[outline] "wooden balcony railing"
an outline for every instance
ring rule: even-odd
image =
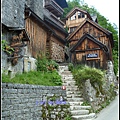
[[[45,0],[45,8],[49,10],[51,12],[58,17],[60,17],[63,13],[63,9],[53,0]]]

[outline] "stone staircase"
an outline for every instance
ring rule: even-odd
[[[71,71],[68,70],[68,66],[66,65],[60,65],[59,68],[59,74],[61,75],[63,83],[63,86],[66,86],[67,102],[68,101],[70,105],[70,111],[72,115],[72,120],[93,120],[95,117],[96,116],[95,113],[89,113],[89,108],[90,110],[91,106],[82,106],[81,104],[83,103],[83,99],[77,85],[75,83],[75,79],[74,81],[73,76],[71,72]]]

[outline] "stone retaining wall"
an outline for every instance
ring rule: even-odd
[[[42,112],[42,106],[39,104],[38,105],[38,101],[39,103],[47,98],[49,96],[53,96],[54,94],[58,96],[60,96],[62,95],[64,99],[66,96],[66,91],[61,89],[63,88],[60,86],[45,86],[35,85],[21,84],[3,83],[2,84],[2,120],[42,120],[42,116],[41,118]]]

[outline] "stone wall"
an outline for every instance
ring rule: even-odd
[[[101,103],[103,103],[105,100],[105,96],[101,94],[98,96],[96,96],[96,91],[97,93],[96,89],[94,89],[90,82],[89,78],[88,80],[86,80],[83,91],[83,97],[87,102],[88,100],[90,104],[91,102],[91,106],[92,106],[94,110],[98,110],[101,106],[100,107]]]
[[[104,79],[104,83],[102,87],[103,87],[104,92],[103,96],[102,94],[99,89],[99,94],[100,95],[96,96],[97,91],[91,84],[89,79],[85,81],[87,82],[84,83],[83,92],[83,96],[85,100],[90,102],[94,109],[95,110],[97,110],[101,108],[101,104],[106,102],[107,99],[111,100],[115,97],[116,93],[115,92],[116,88],[115,88],[117,81],[116,83],[116,79],[113,68],[114,68],[114,67],[111,61],[108,61],[107,65],[107,69]],[[97,84],[96,86],[95,84],[96,88],[98,88]]]
[[[23,62],[24,58],[19,58],[18,61],[17,65],[14,66],[12,65],[10,60],[8,60],[9,55],[7,55],[7,53],[3,51],[0,53],[2,54],[1,57],[1,65],[2,69],[1,69],[3,74],[3,72],[7,74],[9,73],[10,75],[10,77],[15,77],[13,76],[17,73],[22,73],[24,69]],[[7,30],[3,29],[2,33],[3,37],[2,35],[2,40],[6,40],[9,45],[12,38],[12,30],[11,32]],[[24,51],[25,53],[24,48],[23,46],[21,49],[21,52],[18,54],[23,55],[24,55]]]
[[[46,100],[47,97],[55,95],[59,96],[63,96],[64,99],[66,96],[66,91],[61,89],[61,86],[46,86],[34,85],[20,84],[2,83],[2,120],[12,120],[10,119],[17,120],[42,120],[42,116],[41,118],[42,112],[42,106],[40,104],[41,101]]]
[[[2,23],[9,27],[24,27],[24,14],[25,4],[25,0],[2,0],[2,6],[1,4],[2,8]]]
[[[107,64],[107,69],[106,78],[109,85],[112,84],[118,85],[117,84],[117,80],[114,72],[114,66],[112,62],[113,61],[108,61]]]

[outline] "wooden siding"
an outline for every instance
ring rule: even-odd
[[[40,23],[38,24],[36,21],[29,18],[27,19],[26,20],[26,25],[25,23],[26,30],[30,38],[30,43],[28,47],[28,50],[29,54],[30,54],[34,57],[36,58],[37,56],[37,54],[43,53],[45,54],[46,49],[46,45],[47,33],[45,29],[44,29]]]
[[[49,26],[53,29],[51,30],[55,30],[54,31],[57,35],[63,39],[65,39],[65,37],[66,37],[64,33],[56,28],[49,24]],[[62,29],[62,28],[61,27],[61,29]]]
[[[102,31],[96,28],[91,24],[89,23],[85,23],[87,24],[84,24],[82,28],[78,30],[78,32],[69,40],[71,41],[73,42],[70,42],[70,45],[76,44],[78,42],[76,41],[72,41],[73,40],[79,40],[83,35],[83,34],[87,33],[94,36],[96,39],[100,41],[104,44],[106,44],[107,47],[108,45],[109,39],[106,34]]]
[[[46,57],[54,60],[58,62],[63,62],[64,60],[64,50],[65,44],[64,46],[65,42],[63,45],[62,41],[53,34],[51,33],[53,32],[50,32],[44,27],[42,25],[31,18],[28,18],[26,21],[26,31],[27,31],[29,35],[31,40],[28,46],[28,53],[32,55],[32,56],[36,58],[38,56],[36,55],[46,54]],[[65,34],[63,34],[54,28],[52,28],[55,32],[55,34],[61,38],[65,38]],[[51,25],[50,27],[52,27]]]
[[[77,63],[86,64],[92,67],[102,68],[106,69],[106,64],[107,58],[106,54],[100,47],[100,46],[95,43],[87,38],[74,50],[76,51],[72,53],[72,57],[71,58],[73,62]],[[95,58],[89,58],[85,57],[88,55],[86,54],[96,54],[99,56]]]

